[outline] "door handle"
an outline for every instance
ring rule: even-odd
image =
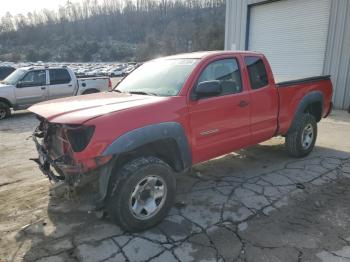
[[[238,104],[239,107],[245,107],[249,105],[249,103],[243,100],[239,102],[241,103]]]
[[[45,90],[47,88],[45,87],[41,87],[41,90]]]

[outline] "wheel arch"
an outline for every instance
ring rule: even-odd
[[[297,121],[297,118],[301,116],[300,115],[304,113],[308,113],[314,116],[318,123],[321,119],[323,114],[324,104],[324,97],[321,91],[312,91],[304,96],[299,103],[297,107],[296,113],[295,113],[290,127],[288,131],[289,132],[295,130]]]
[[[13,106],[10,101],[5,98],[0,97],[0,102],[2,102],[8,105],[10,109],[11,108],[13,107]]]
[[[120,155],[125,153],[134,151],[139,148],[150,145],[157,146],[161,146],[165,145],[169,148],[173,148],[177,152],[181,158],[183,169],[187,168],[191,166],[192,162],[191,154],[189,144],[185,132],[183,128],[180,123],[174,122],[164,122],[158,124],[150,125],[140,128],[131,131],[119,137],[110,144],[102,154],[103,156],[112,155]]]
[[[90,88],[85,90],[82,92],[82,95],[95,93],[99,93],[101,91],[95,88]]]
[[[192,158],[189,144],[183,127],[178,122],[164,122],[139,128],[122,135],[111,143],[102,154],[103,156],[114,155],[113,159],[104,173],[100,175],[100,191],[102,199],[106,197],[108,189],[109,180],[111,175],[116,169],[132,159],[143,156],[152,156],[160,158],[170,166],[175,172],[180,172],[188,168],[192,165]]]

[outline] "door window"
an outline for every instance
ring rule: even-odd
[[[240,70],[236,59],[232,58],[233,59],[226,59],[220,60],[213,62],[206,67],[201,74],[198,80],[198,84],[202,83],[201,82],[217,80],[221,82],[220,83],[222,90],[221,94],[217,95],[219,96],[231,94],[238,93],[242,91],[242,84]]]
[[[268,85],[268,78],[265,66],[263,61],[261,58],[252,56],[247,56],[249,57],[245,57],[245,63],[247,67],[250,81],[252,90],[253,89],[258,89]]]
[[[50,80],[50,85],[65,84],[66,84],[70,83],[71,79],[71,77],[68,71],[69,70],[63,69],[51,69],[49,70]]]
[[[36,71],[31,71],[26,74],[20,82],[21,82],[20,86],[22,87],[26,87],[37,86],[46,85],[46,71],[44,70],[34,70]]]

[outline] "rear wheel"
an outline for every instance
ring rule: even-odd
[[[0,120],[4,119],[5,118],[10,116],[11,115],[11,111],[9,106],[5,103],[4,102],[0,102]]]
[[[99,91],[95,89],[89,89],[85,91],[84,90],[83,95],[84,95],[96,93],[99,93]]]
[[[125,230],[133,232],[144,230],[154,226],[163,220],[170,210],[175,200],[176,188],[176,182],[174,174],[171,168],[166,163],[159,159],[154,157],[142,157],[133,160],[126,164],[117,172],[112,175],[110,183],[107,207],[108,212],[116,223]]]
[[[286,138],[286,147],[289,154],[295,157],[304,157],[308,155],[313,149],[316,141],[317,135],[317,123],[315,117],[309,114],[302,114],[297,120],[294,130],[287,133]]]

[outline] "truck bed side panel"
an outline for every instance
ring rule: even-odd
[[[280,101],[279,124],[279,134],[285,135],[290,127],[297,111],[300,103],[303,98],[308,94],[314,91],[318,91],[322,93],[323,99],[323,109],[322,116],[325,117],[330,108],[332,93],[332,84],[329,78],[321,79],[320,80],[314,79],[311,81],[297,82],[299,81],[294,82],[278,84],[276,85],[278,89],[279,93]]]
[[[100,91],[98,92],[103,92],[108,91],[109,79],[108,77],[98,77],[94,78],[78,78],[77,80],[78,88],[77,95],[80,95],[84,93],[84,91],[91,89],[96,90]]]

